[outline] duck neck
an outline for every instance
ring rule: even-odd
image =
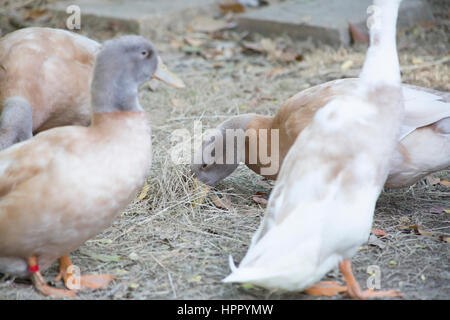
[[[109,75],[108,79],[101,76],[94,76],[91,86],[91,100],[92,108],[94,113],[100,113],[116,111],[124,111],[139,112],[144,111],[140,105],[138,97],[138,86],[130,79],[119,74],[111,76],[111,72],[108,73],[104,73]]]
[[[278,170],[272,170],[272,164],[274,164],[274,160],[278,159],[278,154],[279,150],[278,145],[278,136],[275,137],[277,141],[272,141],[273,136],[272,135],[273,117],[269,116],[257,115],[252,118],[247,127],[248,137],[245,142],[245,164],[253,171],[264,176],[273,176]],[[268,171],[262,167],[269,167]]]
[[[398,11],[401,0],[375,0],[374,5],[368,8],[368,13],[371,15],[368,20],[370,32],[370,46],[368,50],[360,78],[366,82],[374,84],[382,84],[399,85],[401,81],[396,42],[396,28]]]

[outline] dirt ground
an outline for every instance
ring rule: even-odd
[[[244,255],[265,211],[264,205],[252,201],[255,194],[267,197],[274,185],[242,166],[215,188],[204,204],[196,203],[202,191],[195,187],[187,165],[173,165],[168,154],[171,144],[170,136],[174,129],[185,128],[192,132],[194,120],[201,119],[204,129],[214,127],[231,115],[247,113],[274,114],[286,99],[301,90],[334,79],[356,76],[363,62],[366,46],[358,45],[348,48],[335,48],[313,45],[311,41],[301,42],[282,37],[273,40],[277,47],[296,54],[291,58],[278,59],[270,52],[244,49],[243,42],[260,43],[261,38],[227,30],[212,38],[186,29],[185,33],[167,33],[167,39],[155,42],[166,62],[186,83],[187,89],[177,90],[162,85],[141,88],[140,100],[152,119],[153,139],[153,163],[148,179],[149,190],[143,199],[135,201],[111,227],[71,254],[73,261],[86,274],[104,273],[118,275],[107,290],[79,292],[79,299],[330,299],[323,297],[313,297],[300,293],[271,292],[254,286],[220,283],[229,272],[228,255],[238,263]],[[380,266],[381,274],[381,289],[401,289],[405,299],[450,299],[450,262],[449,255],[450,213],[443,210],[450,209],[450,186],[438,182],[450,179],[450,171],[433,174],[434,179],[424,180],[409,188],[384,191],[378,200],[373,227],[384,231],[386,235],[362,246],[353,261],[355,275],[364,289],[369,275],[367,269],[370,265]],[[450,7],[447,2],[431,0],[437,23],[399,31],[399,52],[403,82],[450,92]],[[0,299],[43,299],[27,281],[3,277],[0,281]],[[219,209],[211,200],[211,196],[227,197],[232,200],[229,209]],[[326,278],[343,282],[342,274],[333,269]],[[57,273],[56,264],[43,275],[50,281]],[[185,38],[201,40],[187,47]],[[100,32],[96,38],[102,40],[106,35]],[[331,299],[348,299],[340,296]]]

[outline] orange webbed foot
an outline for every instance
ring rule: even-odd
[[[351,298],[364,300],[368,299],[383,298],[402,298],[403,296],[401,292],[397,290],[377,291],[376,291],[372,289],[368,289],[368,290],[357,292],[352,292],[351,294],[349,290],[348,294]]]
[[[362,299],[360,300],[379,298],[402,298],[402,293],[396,290],[380,291],[375,291],[372,289],[362,291],[358,283],[354,277],[351,266],[350,260],[345,260],[339,263],[340,269],[343,274],[344,278],[347,283],[348,289],[347,293],[351,298],[356,299]]]
[[[310,295],[321,296],[335,296],[343,292],[347,292],[347,286],[343,286],[338,283],[334,281],[322,281],[317,283],[305,290],[305,294],[306,293]]]
[[[69,256],[64,256],[59,259],[59,274],[56,276],[55,281],[60,281],[62,278],[66,287],[69,289],[75,290],[94,289],[103,289],[107,288],[109,284],[115,277],[114,275],[91,275],[77,276],[74,271],[75,271],[73,264],[72,264]]]
[[[44,295],[44,296],[48,296],[56,298],[72,298],[76,297],[76,293],[74,291],[70,290],[57,289],[48,285],[42,275],[39,271],[39,269],[36,256],[33,256],[27,259],[28,268],[31,275],[31,279],[37,291]]]

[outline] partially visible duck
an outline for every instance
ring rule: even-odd
[[[78,34],[59,29],[33,27],[18,30],[7,35],[0,39],[0,150],[4,149],[10,145],[24,140],[41,131],[60,126],[71,125],[77,125],[88,126],[91,120],[90,97],[90,85],[95,58],[102,44]],[[185,86],[182,81],[169,72],[160,59],[159,69],[154,76],[179,87]],[[32,118],[32,126],[29,125],[29,118]]]
[[[333,99],[358,88],[361,79],[342,79],[329,82],[301,91],[286,101],[275,116],[269,116],[253,114],[246,114],[232,117],[218,126],[215,134],[207,137],[204,141],[201,148],[197,151],[199,162],[192,165],[192,171],[201,183],[213,186],[227,177],[235,170],[240,162],[245,163],[251,170],[270,179],[275,180],[286,155],[297,137],[307,125],[311,123],[316,113]],[[393,188],[400,188],[410,186],[427,175],[450,167],[450,94],[411,85],[403,84],[402,87],[405,100],[405,120],[403,128],[403,133],[399,138],[397,149],[392,159],[389,176],[386,182],[386,187]],[[227,139],[226,134],[226,129],[247,131],[247,139],[242,134],[240,139],[246,139],[238,143],[231,143],[231,149],[225,149]],[[271,129],[277,129],[279,136],[279,152],[271,154]],[[217,137],[223,137],[223,152],[217,152],[208,162],[208,156],[214,150]],[[265,155],[269,155],[270,162],[262,163],[260,157],[261,145],[261,139],[268,140],[267,149],[263,150]],[[251,132],[255,132],[255,138],[259,148],[255,149],[249,147]],[[230,150],[236,155],[241,155],[230,162],[225,162],[226,157]],[[406,120],[409,116],[412,120],[408,126]],[[261,129],[268,131],[261,133]]]
[[[44,295],[57,296],[74,296],[74,291],[57,289],[48,285],[40,274],[59,258],[61,272],[59,278],[63,277],[68,288],[71,280],[67,270],[71,265],[68,254],[79,247],[86,241],[104,230],[133,199],[137,191],[142,187],[151,164],[151,129],[147,115],[138,102],[138,87],[151,78],[158,66],[158,53],[150,41],[138,36],[125,36],[114,40],[107,41],[97,56],[91,87],[92,122],[89,127],[77,126],[64,126],[45,131],[28,140],[14,145],[0,152],[0,272],[22,277],[30,276],[36,289]],[[105,287],[113,276],[81,276],[81,285],[90,288]]]
[[[300,291],[313,287],[316,292],[330,293],[330,289],[342,290],[342,286],[331,284],[316,283],[329,271],[339,265],[347,284],[347,291],[351,297],[362,299],[377,297],[398,297],[401,293],[394,291],[362,291],[351,270],[351,259],[369,236],[376,201],[388,176],[390,160],[395,150],[403,119],[404,109],[400,75],[395,39],[397,14],[400,0],[375,0],[379,15],[374,16],[374,23],[370,29],[371,41],[356,90],[349,90],[331,98],[314,116],[312,120],[300,133],[286,155],[260,227],[254,236],[249,249],[238,267],[231,262],[232,273],[223,280],[227,282],[250,282],[267,288]]]

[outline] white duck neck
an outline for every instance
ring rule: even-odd
[[[374,0],[374,5],[368,8],[368,13],[372,15],[368,18],[368,23],[370,30],[370,46],[368,50],[362,71],[360,77],[364,82],[368,82],[374,85],[400,85],[401,81],[396,42],[396,30],[398,11],[401,0]]]

